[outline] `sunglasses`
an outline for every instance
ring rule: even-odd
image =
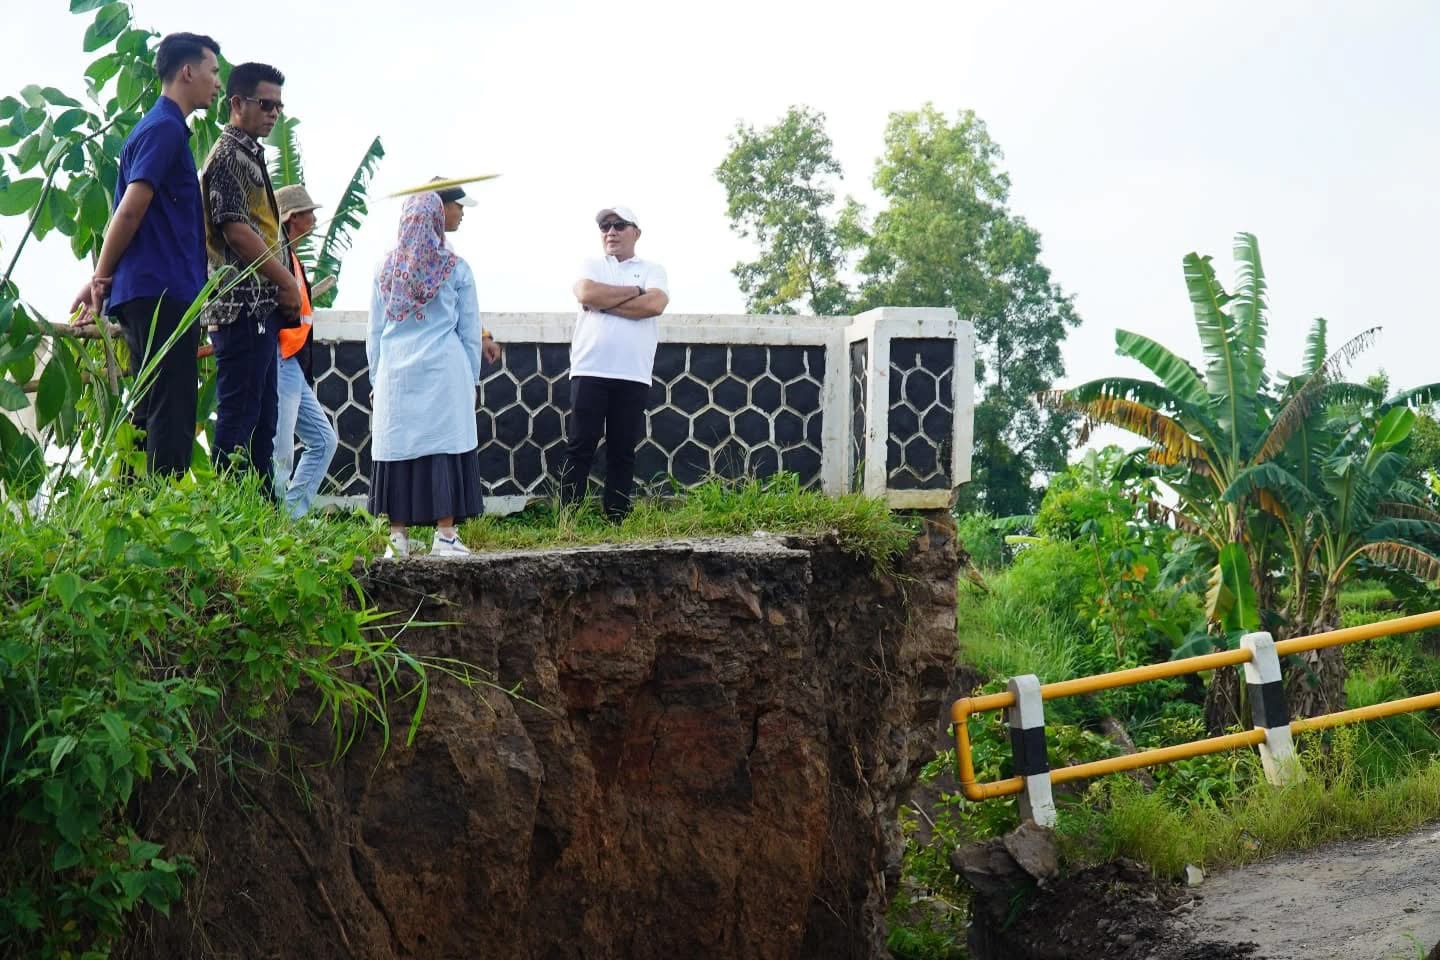
[[[599,228],[602,234],[612,231],[621,232],[634,224],[621,220],[603,222],[599,224]]]
[[[264,98],[259,98],[252,96],[245,96],[241,95],[242,100],[256,103],[264,113],[278,113],[283,112],[284,106],[283,101]]]

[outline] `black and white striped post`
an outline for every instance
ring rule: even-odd
[[[1010,731],[1015,774],[1024,778],[1024,787],[1019,797],[1019,811],[1022,820],[1032,820],[1039,826],[1054,827],[1056,817],[1045,736],[1043,702],[1038,678],[1033,674],[1011,678],[1006,687],[1015,697],[1015,704],[1006,710]]]
[[[1243,665],[1254,727],[1265,731],[1266,738],[1258,747],[1267,780],[1273,785],[1284,785],[1302,779],[1303,772],[1296,758],[1283,686],[1280,664],[1274,641],[1268,631],[1246,634],[1240,642],[1242,648],[1251,652],[1251,659]]]

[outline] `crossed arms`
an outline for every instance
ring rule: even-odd
[[[607,284],[588,279],[580,279],[573,287],[574,294],[582,306],[592,310],[602,311],[631,320],[647,319],[661,315],[668,305],[668,294],[659,288],[644,290],[637,286],[620,286]]]

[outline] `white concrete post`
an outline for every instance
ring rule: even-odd
[[[973,422],[975,385],[975,339],[973,321],[959,320],[956,326],[955,349],[955,368],[953,381],[955,428],[955,440],[953,448],[952,475],[955,485],[971,481],[974,426]]]
[[[826,339],[826,367],[821,404],[823,412],[823,440],[821,448],[822,463],[820,481],[822,490],[832,496],[838,496],[848,491],[847,467],[850,448],[850,397],[848,344],[842,328],[836,328]]]
[[[1273,785],[1280,786],[1300,780],[1304,775],[1295,753],[1284,694],[1280,664],[1273,639],[1268,632],[1256,632],[1243,636],[1239,645],[1251,653],[1251,659],[1243,665],[1254,727],[1264,731],[1267,737],[1258,747],[1267,780]]]
[[[1025,786],[1019,797],[1019,809],[1022,821],[1028,819],[1043,827],[1054,827],[1056,816],[1045,737],[1043,703],[1038,679],[1034,674],[1011,678],[1006,687],[1016,698],[1016,703],[1006,711],[1010,730],[1015,773],[1024,778]]]

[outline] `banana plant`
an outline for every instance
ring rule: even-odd
[[[1409,586],[1440,583],[1440,513],[1433,508],[1425,488],[1406,478],[1407,455],[1417,414],[1404,405],[1375,404],[1356,415],[1349,410],[1328,419],[1315,433],[1318,443],[1310,450],[1316,484],[1304,515],[1301,535],[1293,540],[1285,566],[1293,572],[1286,617],[1310,634],[1339,627],[1338,597],[1346,580],[1357,573],[1407,581]],[[1340,649],[1336,648],[1303,654],[1301,671],[1291,670],[1289,695],[1292,708],[1305,714],[1343,708],[1345,669]],[[1299,477],[1280,480],[1278,465],[1272,483],[1299,489]]]
[[[321,276],[339,276],[344,256],[351,247],[355,233],[368,213],[367,194],[369,185],[385,152],[378,135],[373,140],[359,162],[331,217],[316,260],[316,271]],[[317,297],[316,307],[332,306],[338,293],[338,286]]]
[[[1393,436],[1404,416],[1389,422],[1378,472],[1326,527],[1325,511],[1338,509],[1330,489],[1337,471],[1360,471],[1350,460],[1335,460],[1338,436],[1356,436],[1361,410],[1381,413],[1433,398],[1440,392],[1427,387],[1387,402],[1371,388],[1341,379],[1347,365],[1375,340],[1379,328],[1368,329],[1331,352],[1323,319],[1316,322],[1307,341],[1298,376],[1271,375],[1266,366],[1268,324],[1263,269],[1255,236],[1243,232],[1235,238],[1236,278],[1232,294],[1221,285],[1208,258],[1192,253],[1184,258],[1185,281],[1204,355],[1201,369],[1147,336],[1121,330],[1116,333],[1118,352],[1143,364],[1156,379],[1105,377],[1047,397],[1052,406],[1082,414],[1087,429],[1100,422],[1123,428],[1147,440],[1143,461],[1175,495],[1175,525],[1204,545],[1198,554],[1209,568],[1206,612],[1216,640],[1230,646],[1239,634],[1263,625],[1279,636],[1323,622],[1325,583],[1334,589],[1362,563],[1383,563],[1429,578],[1424,559],[1373,524],[1361,524],[1366,491],[1382,480],[1388,502],[1415,505],[1390,472],[1405,449]],[[1334,697],[1343,695],[1343,660],[1338,662],[1340,686],[1329,680],[1313,707],[1335,709]],[[1214,727],[1229,713],[1233,702],[1206,709]],[[1376,533],[1372,545],[1351,540],[1351,526]],[[1378,441],[1351,440],[1370,450]]]
[[[270,176],[275,187],[305,183],[302,159],[296,129],[301,121],[287,114],[281,114],[266,141],[271,150],[269,154]]]
[[[344,255],[351,247],[354,235],[368,213],[368,188],[384,152],[381,140],[377,135],[365,151],[339,200],[334,206],[317,252],[314,251],[315,235],[309,235],[301,241],[298,253],[306,260],[314,253],[313,281],[329,276],[338,278],[342,268]],[[296,129],[301,121],[297,119],[282,115],[266,141],[272,149],[270,156],[271,177],[276,187],[305,182],[302,157]],[[334,303],[338,287],[333,287],[315,298],[315,307],[328,307]]]
[[[1287,437],[1304,422],[1286,411],[1302,401],[1295,395],[1283,404],[1265,367],[1266,334],[1265,279],[1255,236],[1241,233],[1233,245],[1238,267],[1234,294],[1227,292],[1217,278],[1209,257],[1191,253],[1184,258],[1185,280],[1204,354],[1204,372],[1161,344],[1138,333],[1116,330],[1117,352],[1143,364],[1157,379],[1114,377],[1095,380],[1049,396],[1050,404],[1083,415],[1086,429],[1103,422],[1136,433],[1150,443],[1145,456],[1179,498],[1176,510],[1187,528],[1208,543],[1213,561],[1212,580],[1223,579],[1218,560],[1226,543],[1245,543],[1248,510],[1260,496],[1225,499],[1224,494],[1241,474],[1274,457]],[[1211,590],[1207,614],[1217,624],[1224,619],[1225,591]],[[1260,568],[1249,556],[1252,575]]]

